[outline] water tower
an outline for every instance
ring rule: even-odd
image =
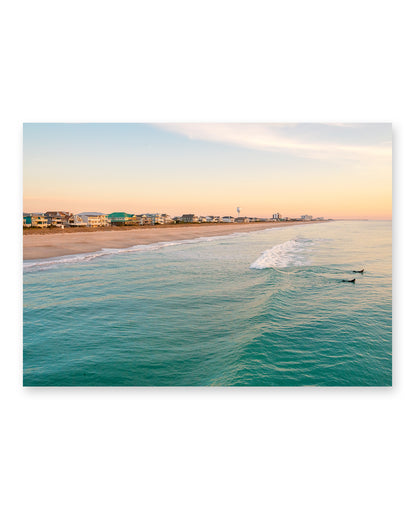
[[[240,213],[241,209],[242,208],[238,207],[237,208],[238,217],[240,217]]]

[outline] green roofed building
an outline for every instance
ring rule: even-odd
[[[134,215],[123,212],[113,212],[115,213],[108,214],[107,217],[109,221],[113,224],[124,224],[128,223],[133,219]]]

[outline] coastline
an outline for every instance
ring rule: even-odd
[[[27,234],[23,236],[23,260],[29,260],[44,259],[76,254],[96,252],[104,248],[126,248],[138,245],[146,245],[159,242],[192,239],[208,236],[220,236],[243,232],[250,232],[295,225],[302,225],[322,223],[328,221],[311,221],[301,222],[260,223],[252,223],[246,224],[242,223],[195,225],[160,226],[141,228],[117,230],[100,230],[84,232],[71,233]]]

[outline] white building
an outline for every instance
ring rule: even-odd
[[[207,216],[206,219],[207,222],[215,223],[219,223],[221,220],[220,216]]]
[[[88,218],[78,214],[73,214],[69,219],[69,225],[73,227],[86,227],[88,222]]]
[[[158,224],[158,225],[169,224],[173,222],[173,220],[170,216],[166,214],[154,213],[149,213],[141,215],[140,215],[142,219],[142,224],[149,224],[153,225]]]
[[[85,212],[77,214],[71,216],[68,221],[70,226],[79,227],[105,227],[110,226],[110,221],[106,215],[101,213],[93,212]]]
[[[161,216],[163,220],[163,224],[172,224],[174,222],[171,216],[166,214],[162,214]]]

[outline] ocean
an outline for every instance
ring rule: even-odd
[[[23,385],[28,386],[388,386],[392,384],[392,312],[391,221],[333,221],[173,242],[168,242],[50,259],[24,261],[23,342]],[[356,283],[342,283],[343,279],[356,279]],[[351,273],[364,267],[364,274]]]

